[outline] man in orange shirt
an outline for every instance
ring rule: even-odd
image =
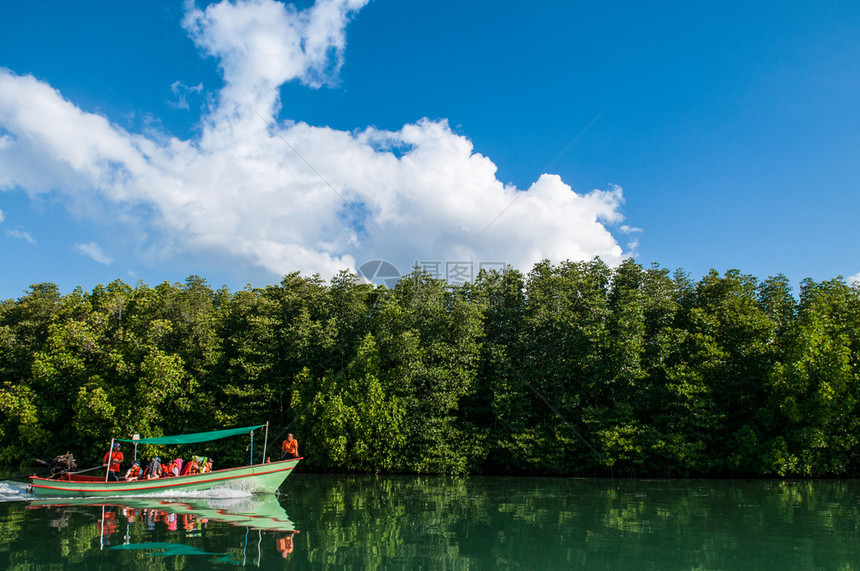
[[[287,439],[283,441],[282,445],[281,454],[281,459],[291,459],[299,457],[298,446],[297,440],[294,439],[292,433],[287,433]]]
[[[119,443],[114,443],[113,450],[105,454],[102,465],[108,468],[108,472],[107,479],[110,481],[119,481],[119,476],[120,466],[123,460],[123,454],[121,451],[121,447]]]

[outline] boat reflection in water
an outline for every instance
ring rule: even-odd
[[[27,509],[53,510],[59,515],[48,524],[59,529],[67,526],[75,513],[84,513],[97,517],[98,550],[134,550],[152,557],[165,556],[207,556],[217,562],[246,563],[249,548],[259,564],[264,531],[273,533],[277,550],[282,557],[287,557],[294,549],[293,538],[298,532],[275,495],[256,495],[236,498],[196,498],[192,499],[116,498],[113,502],[101,497],[97,500],[83,498],[30,501]],[[205,537],[214,524],[227,524],[232,527],[245,528],[244,541],[241,548],[223,552],[208,550],[213,545],[224,547],[224,537]]]

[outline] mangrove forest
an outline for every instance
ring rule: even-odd
[[[860,287],[839,278],[822,282],[805,279],[795,293],[784,275],[762,279],[736,271],[709,273],[697,281],[683,272],[627,261],[614,268],[596,259],[582,262],[537,263],[527,275],[516,270],[481,273],[474,282],[452,286],[417,269],[391,288],[364,283],[345,271],[327,282],[318,276],[286,275],[278,285],[234,291],[213,288],[198,275],[179,283],[129,285],[121,281],[63,294],[54,283],[33,284],[17,300],[0,301],[0,465],[17,466],[72,451],[81,465],[98,465],[112,437],[157,436],[270,423],[267,455],[275,459],[285,433],[296,434],[306,470],[344,472],[573,475],[831,477],[857,476],[860,466]],[[221,461],[248,462],[248,442],[208,450]],[[261,458],[263,441],[257,438],[255,453]]]

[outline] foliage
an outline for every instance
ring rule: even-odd
[[[436,473],[473,473],[827,476],[857,474],[860,463],[860,289],[839,279],[818,283],[806,279],[796,299],[783,275],[763,280],[732,270],[721,275],[713,271],[696,282],[684,274],[628,260],[613,268],[598,260],[538,264],[526,275],[514,270],[480,274],[476,282],[454,287],[417,270],[392,289],[369,286],[345,271],[326,283],[317,276],[286,275],[279,284],[233,292],[213,289],[197,275],[182,283],[130,286],[120,281],[62,295],[53,283],[35,284],[20,299],[0,301],[0,463],[24,463],[73,450],[84,463],[98,463],[110,437],[154,436],[272,422],[268,450],[254,454],[277,457],[280,440],[288,431],[296,434],[310,469],[341,471]],[[223,465],[247,461],[249,449],[227,441],[206,448]],[[145,449],[141,454],[197,453],[172,449]]]

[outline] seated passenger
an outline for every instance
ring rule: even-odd
[[[168,477],[173,476],[172,471],[173,461],[167,463],[161,463],[161,477]]]
[[[211,472],[212,470],[212,466],[214,462],[213,459],[209,458],[204,460],[204,463],[202,463],[200,469],[200,473],[204,473]]]
[[[160,457],[154,457],[150,462],[146,470],[146,474],[147,479],[156,479],[161,477],[161,462]]]
[[[199,473],[200,463],[197,461],[198,457],[196,456],[192,456],[191,460],[185,464],[185,466],[183,469],[183,475],[191,474],[195,474]]]
[[[141,466],[139,460],[135,460],[125,475],[125,480],[130,481],[136,481],[141,475]]]
[[[173,476],[179,476],[182,470],[183,460],[182,458],[177,457],[171,465],[171,472]]]

